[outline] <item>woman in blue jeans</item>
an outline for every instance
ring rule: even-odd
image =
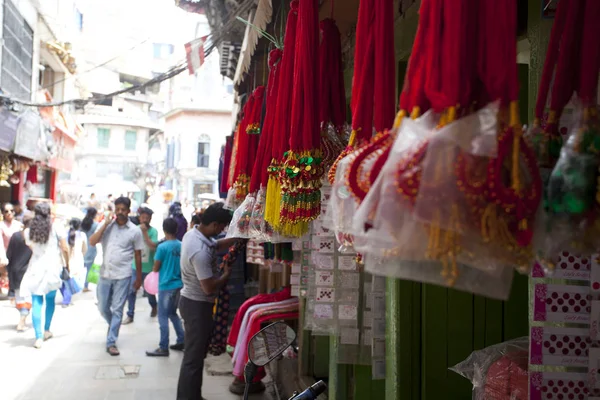
[[[87,271],[83,292],[89,292],[87,276],[92,266],[97,255],[97,250],[96,246],[89,246],[89,240],[90,236],[97,230],[98,224],[95,220],[98,212],[95,208],[91,207],[86,210],[86,215],[81,223],[81,231],[85,233],[87,240],[87,250],[84,257],[84,265]]]
[[[30,247],[32,254],[28,268],[21,283],[20,290],[21,295],[26,296],[30,294],[32,298],[32,320],[36,338],[34,347],[39,349],[44,341],[49,339],[53,336],[50,330],[51,323],[55,308],[55,296],[62,283],[61,274],[64,258],[64,265],[69,269],[69,253],[66,241],[53,224],[50,204],[41,201],[34,208],[34,217],[29,227],[24,232],[26,244]],[[46,302],[44,328],[42,331],[42,309]]]
[[[180,264],[181,250],[181,243],[177,238],[178,222],[172,218],[167,218],[163,223],[163,230],[165,234],[165,240],[158,245],[154,259],[154,265],[153,272],[159,272],[158,313],[158,318],[160,330],[160,336],[159,347],[152,351],[147,351],[146,355],[153,357],[169,356],[169,348],[172,350],[184,351],[184,331],[181,320],[177,313],[177,309],[179,301],[179,294],[183,284],[181,278]],[[169,320],[171,321],[177,336],[177,342],[173,345],[169,347]]]

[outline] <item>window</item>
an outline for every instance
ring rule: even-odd
[[[154,59],[165,59],[172,55],[174,51],[174,46],[171,44],[158,43],[154,43],[153,46]]]
[[[29,98],[31,95],[32,71],[33,41],[33,31],[26,22],[15,6],[12,1],[4,1],[3,15],[2,50],[1,77],[0,85],[2,90],[21,98]]]
[[[199,142],[198,144],[197,163],[197,167],[199,167],[208,168],[209,164],[209,143],[205,142]]]
[[[125,132],[125,150],[129,150],[132,151],[136,150],[137,144],[137,132],[135,131],[129,131],[129,130]]]
[[[107,148],[109,147],[110,137],[110,130],[106,128],[98,128],[97,133],[97,146],[100,148]]]

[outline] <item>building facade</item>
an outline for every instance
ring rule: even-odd
[[[0,20],[2,24],[2,43],[0,47],[0,88],[4,96],[23,101],[45,102],[81,98],[81,86],[75,76],[77,69],[75,52],[71,45],[80,30],[82,20],[75,0],[49,0],[45,1],[21,0],[0,0]],[[9,101],[1,104],[4,122],[0,131],[2,165],[11,164],[13,175],[9,178],[10,185],[0,185],[0,200],[5,201],[10,199],[24,201],[31,197],[55,198],[57,177],[61,174],[68,174],[72,171],[74,147],[79,137],[80,129],[72,117],[72,107],[66,106],[43,108],[27,108]]]

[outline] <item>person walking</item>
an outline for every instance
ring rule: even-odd
[[[7,257],[10,257],[7,267],[10,291],[14,293],[16,307],[20,314],[20,318],[16,328],[18,332],[23,332],[26,328],[26,319],[30,312],[31,308],[31,296],[21,296],[20,285],[27,270],[32,253],[31,249],[27,246],[23,231],[12,234],[7,250]],[[29,213],[23,216],[23,223],[24,229],[28,227],[33,215]]]
[[[98,222],[96,222],[96,219],[98,212],[96,208],[91,207],[86,210],[86,215],[82,221],[81,226],[81,231],[86,235],[87,241],[87,250],[84,256],[84,266],[86,270],[86,275],[83,292],[88,292],[91,290],[89,288],[88,277],[90,270],[96,258],[97,254],[97,250],[96,246],[91,246],[89,242],[92,235],[97,230],[98,226]]]
[[[25,241],[31,250],[32,254],[27,270],[24,275],[20,287],[20,296],[25,297],[32,295],[32,319],[36,339],[33,347],[40,349],[44,341],[49,339],[53,336],[50,329],[55,307],[56,290],[61,286],[61,274],[63,265],[69,270],[69,255],[67,243],[58,225],[53,223],[50,204],[41,201],[34,206],[34,216],[29,226],[24,232]],[[42,331],[42,309],[46,302],[44,328]]]
[[[2,221],[0,221],[0,233],[2,238],[3,254],[5,254],[11,237],[14,233],[22,231],[23,227],[22,223],[15,219],[15,211],[13,205],[10,203],[5,203],[2,207]],[[5,266],[0,274],[5,280],[4,286],[10,286],[10,282],[6,283],[8,276]],[[9,297],[14,296],[14,293],[9,289],[8,291]],[[4,266],[8,263],[8,260],[5,261]]]
[[[63,297],[62,307],[65,308],[72,305],[72,296],[80,291],[83,285],[86,274],[84,264],[84,255],[87,250],[87,239],[84,233],[80,231],[82,221],[77,218],[72,218],[69,224],[70,226],[67,238],[67,242],[69,246],[69,258],[70,262],[69,275],[69,280],[63,282],[61,289],[61,293]]]
[[[227,282],[231,273],[231,265],[225,265],[222,276],[217,276],[216,253],[228,248],[239,239],[232,238],[215,241],[213,238],[222,232],[231,222],[232,216],[230,212],[223,208],[223,203],[215,203],[207,208],[201,218],[201,223],[186,233],[183,239],[181,251],[181,273],[183,285],[179,307],[184,323],[185,338],[184,343],[185,350],[178,381],[177,400],[201,400],[201,396],[204,362],[208,347],[213,324],[213,309],[215,298],[219,291]]]
[[[174,218],[178,225],[177,236],[177,240],[182,240],[184,236],[188,229],[188,224],[187,219],[183,216],[182,212],[181,203],[175,202],[169,207],[169,217]]]
[[[142,283],[142,250],[144,246],[142,231],[130,221],[128,217],[130,210],[130,200],[125,197],[120,197],[115,200],[115,216],[109,214],[105,221],[90,238],[90,245],[94,246],[101,242],[104,255],[97,289],[98,305],[100,313],[107,322],[109,326],[106,343],[106,351],[112,356],[118,356],[120,353],[116,345],[123,316],[123,309],[130,290],[132,270],[131,266],[135,259],[135,276],[134,289],[138,290]]]
[[[153,351],[147,351],[146,354],[152,357],[169,356],[169,349],[180,351],[184,351],[184,331],[181,320],[177,313],[177,309],[180,296],[180,291],[183,285],[181,278],[180,262],[181,250],[181,242],[176,238],[177,228],[177,222],[171,218],[167,218],[163,223],[163,230],[165,234],[165,241],[158,245],[154,261],[154,266],[153,271],[159,273],[158,311],[158,319],[160,330],[160,336],[159,347]],[[169,319],[173,325],[177,338],[176,343],[169,347]]]
[[[144,246],[142,250],[142,281],[152,271],[154,264],[154,256],[158,241],[158,231],[153,227],[149,225],[152,218],[153,211],[145,206],[138,209],[139,226],[143,235],[144,242]],[[131,290],[128,296],[127,304],[128,306],[127,317],[123,322],[124,326],[134,321],[135,307],[137,295],[137,291],[133,285],[135,280],[132,275],[132,281]],[[148,301],[151,308],[151,317],[156,317],[158,312],[157,309],[157,300],[155,295],[148,294],[144,289],[144,296],[148,298]]]
[[[23,218],[24,220],[25,215],[25,211],[22,206],[21,202],[18,200],[12,200],[11,203],[13,207],[14,211],[14,218],[18,221],[22,223],[24,223]]]

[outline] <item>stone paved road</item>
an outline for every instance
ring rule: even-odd
[[[149,317],[149,308],[144,298],[139,298],[136,308],[136,319],[133,324],[122,327],[118,344],[121,352],[121,357],[111,357],[105,351],[104,345],[107,326],[100,316],[95,305],[92,293],[76,295],[73,306],[63,310],[58,304],[52,326],[54,338],[45,343],[41,350],[33,349],[34,334],[29,320],[29,330],[24,333],[16,333],[15,328],[19,313],[6,300],[0,301],[0,398],[8,400],[100,400],[175,399],[177,381],[182,355],[172,352],[169,358],[150,358],[145,356],[145,351],[157,347],[159,337],[158,321]],[[236,400],[240,397],[232,394],[226,389],[233,378],[226,376],[204,376],[203,396],[208,400]],[[262,395],[257,395],[252,400],[263,399]],[[128,378],[124,370],[134,375]],[[135,373],[139,368],[139,373],[136,378]],[[172,331],[171,338],[175,337]]]

